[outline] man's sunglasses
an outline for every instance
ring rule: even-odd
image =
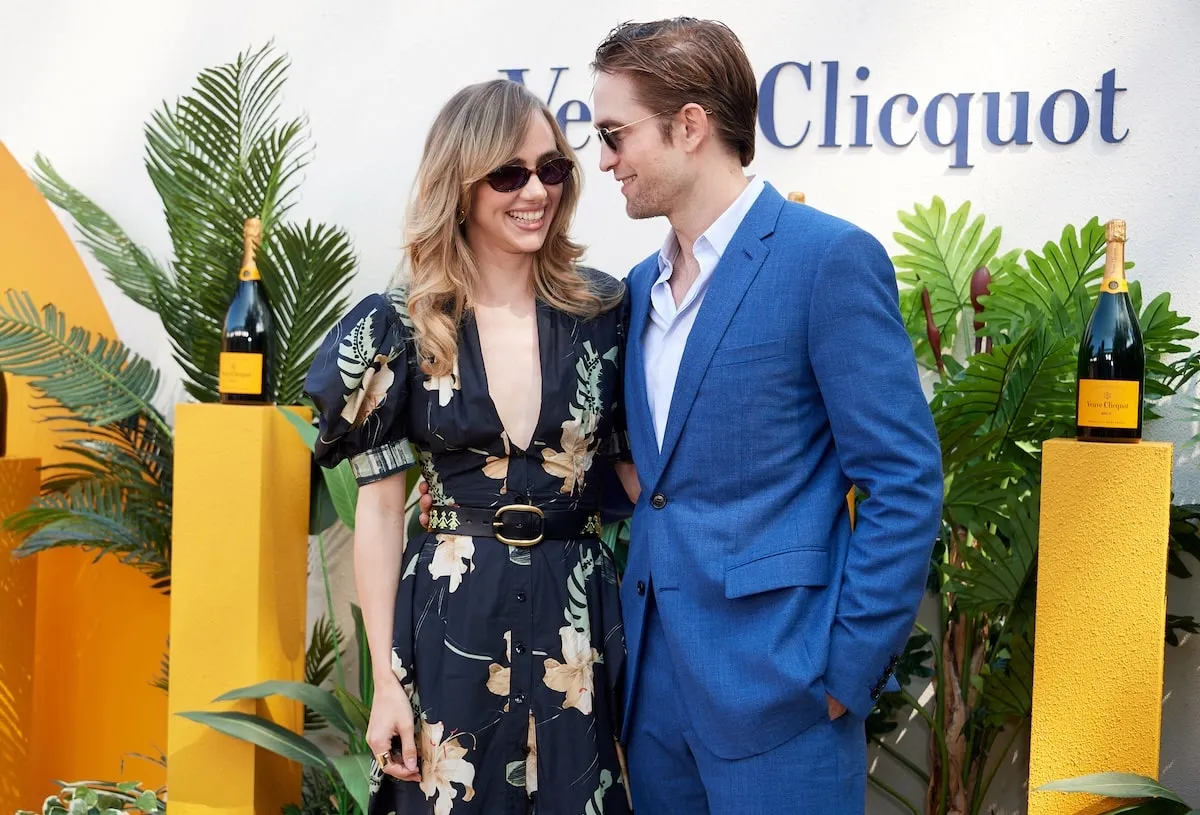
[[[596,128],[597,134],[605,146],[606,146],[615,153],[619,151],[619,143],[613,136],[614,133],[660,116],[671,114],[673,111],[666,111],[650,115],[629,123],[612,128],[606,127],[600,127]],[[704,111],[709,116],[713,115],[711,110],[705,108]]]
[[[486,176],[486,181],[495,191],[504,193],[517,191],[523,188],[535,174],[543,185],[554,186],[564,183],[571,174],[574,162],[565,157],[557,157],[544,163],[534,171],[520,165],[507,165],[494,170]]]
[[[612,135],[617,132],[665,114],[665,112],[650,115],[643,118],[614,128],[602,127],[596,128],[597,134],[600,139],[608,148],[614,152],[619,152],[619,143]]]

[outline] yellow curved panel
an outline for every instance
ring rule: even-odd
[[[21,805],[36,810],[56,779],[115,778],[161,784],[166,776],[160,767],[129,755],[133,752],[156,756],[166,751],[167,695],[149,684],[157,673],[168,635],[168,603],[137,570],[106,558],[96,563],[82,551],[66,550],[39,554],[35,651],[31,797]],[[73,324],[110,337],[118,336],[85,266],[52,210],[20,166],[0,142],[0,294],[11,288],[29,291],[37,305],[52,301]],[[62,438],[34,415],[30,392],[21,380],[10,377],[9,456],[41,458],[43,465],[63,460],[55,446]]]

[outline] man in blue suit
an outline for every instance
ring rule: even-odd
[[[939,447],[899,308],[894,270],[880,242],[852,224],[783,198],[770,184],[742,172],[753,158],[757,99],[755,76],[736,36],[720,23],[680,19],[619,26],[596,51],[594,103],[603,169],[621,182],[628,215],[635,218],[665,216],[672,227],[661,250],[634,268],[628,277],[632,316],[626,368],[626,413],[640,487],[622,596],[629,653],[624,728],[635,809],[641,815],[657,813],[862,813],[865,807],[866,767],[864,722],[904,648],[921,597],[940,517],[942,490]],[[846,495],[852,484],[867,492],[852,532]]]

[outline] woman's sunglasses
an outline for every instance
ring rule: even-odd
[[[543,185],[554,186],[564,183],[572,172],[573,162],[565,157],[558,157],[545,162],[534,171],[520,165],[507,165],[493,171],[486,176],[486,181],[495,191],[504,193],[517,191],[523,188],[535,174]]]

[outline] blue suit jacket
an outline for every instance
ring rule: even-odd
[[[712,278],[683,355],[660,453],[647,400],[642,337],[657,269],[657,254],[637,265],[629,277],[632,318],[625,379],[628,432],[643,492],[634,510],[629,560],[621,588],[628,649],[627,716],[636,683],[648,591],[651,583],[679,684],[696,733],[718,757],[733,759],[764,752],[790,739],[826,713],[827,691],[858,717],[867,716],[905,645],[922,595],[940,517],[943,488],[939,446],[899,307],[894,269],[880,242],[851,224],[784,198],[768,184],[729,244]],[[845,496],[852,483],[867,492],[852,533]]]

